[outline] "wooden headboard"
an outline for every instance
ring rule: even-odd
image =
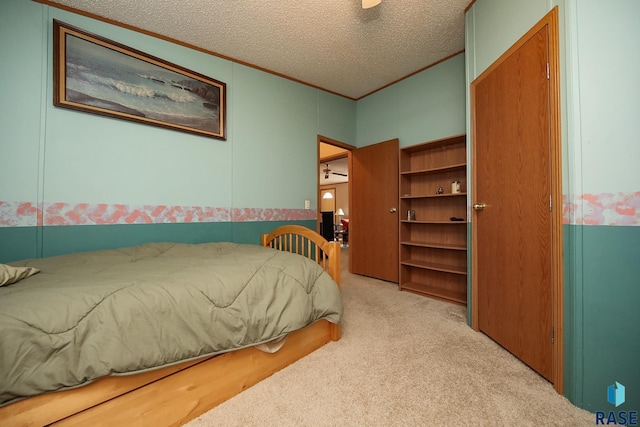
[[[289,225],[280,227],[270,233],[261,235],[261,244],[264,246],[301,255],[314,260],[326,270],[339,286],[341,285],[340,276],[340,243],[335,241],[331,242],[328,241],[318,234],[310,229],[299,225]]]

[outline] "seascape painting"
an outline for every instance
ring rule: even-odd
[[[54,104],[61,106],[175,129],[225,140],[225,84],[210,78],[127,47],[54,21],[55,50],[59,53],[54,56]]]

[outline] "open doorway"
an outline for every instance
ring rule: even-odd
[[[350,190],[350,180],[349,182],[351,159],[351,146],[329,138],[318,136],[318,226],[317,231],[328,240],[340,241],[344,253],[348,247]]]

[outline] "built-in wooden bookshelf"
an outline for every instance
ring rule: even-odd
[[[400,275],[399,286],[401,290],[405,290],[460,304],[467,305],[467,222],[466,135],[458,135],[452,137],[404,148],[400,151]],[[451,185],[459,181],[459,192],[454,192]]]

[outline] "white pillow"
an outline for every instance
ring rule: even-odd
[[[40,272],[40,270],[33,267],[15,267],[8,265],[0,264],[0,286],[8,285],[19,282],[21,280]]]

